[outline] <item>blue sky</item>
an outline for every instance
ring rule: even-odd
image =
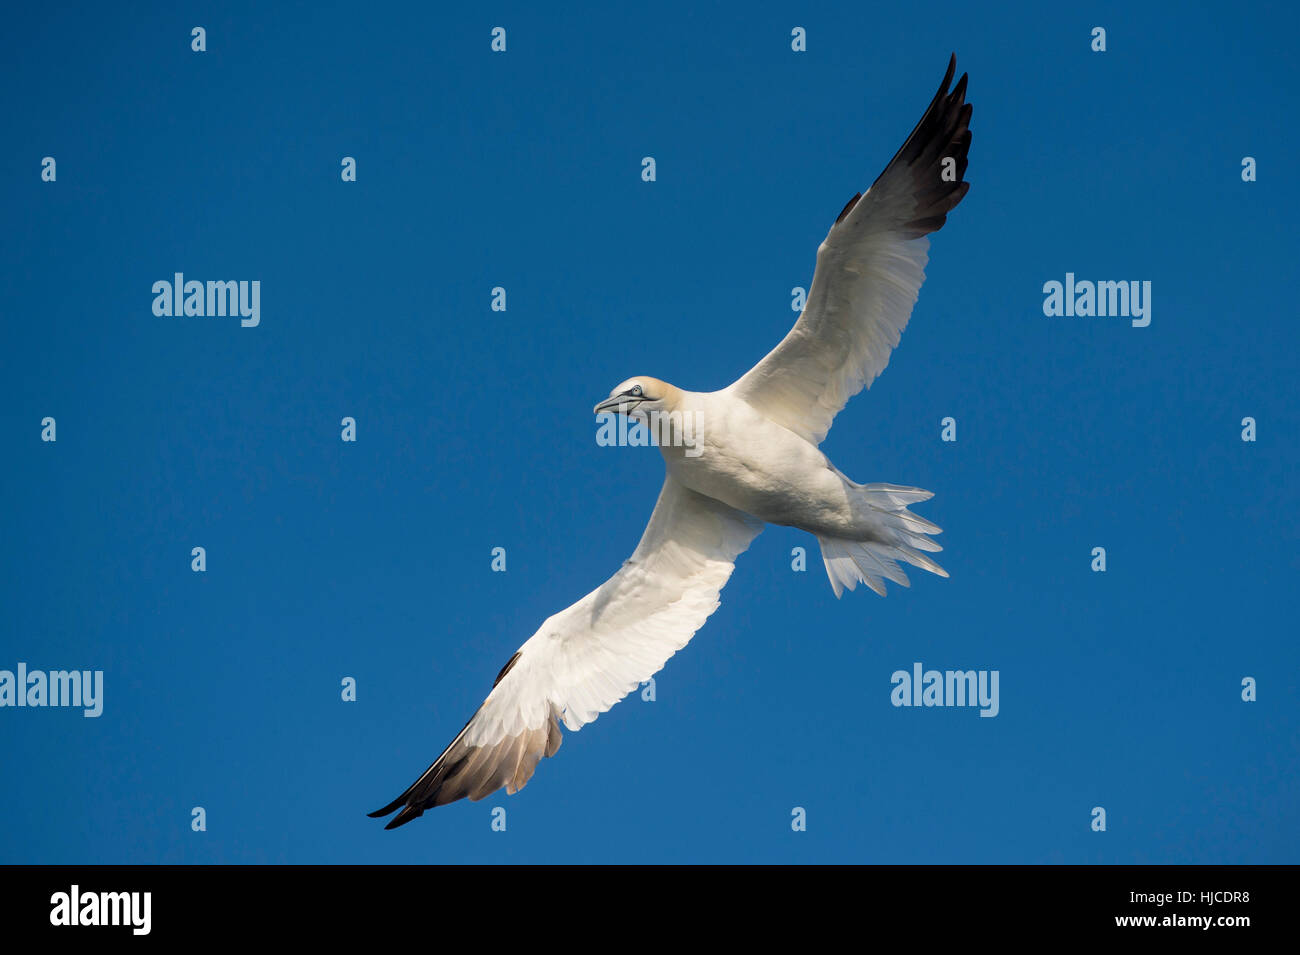
[[[661,4],[629,10],[431,9],[424,5],[162,5],[132,11],[11,8],[0,41],[8,133],[0,164],[3,329],[0,669],[103,669],[105,711],[0,708],[0,862],[1296,862],[1300,820],[1297,595],[1295,237],[1294,9],[1186,4],[1173,13],[1102,2],[1074,12],[1028,3],[991,11],[947,2],[934,5]],[[698,391],[726,386],[775,344],[793,321],[790,289],[810,283],[815,249],[847,198],[869,185],[920,115],[955,49],[975,106],[968,196],[933,242],[926,286],[889,369],[839,417],[823,449],[854,480],[923,486],[937,495],[916,510],[943,527],[945,580],[914,572],[912,589],[833,596],[809,534],[769,527],[740,560],[717,613],[657,677],[654,702],[632,696],[567,741],[519,795],[444,807],[393,833],[363,815],[402,791],[465,723],[505,661],[542,621],[603,581],[635,547],[663,477],[656,450],[597,447],[591,406],[628,375],[651,374]],[[914,664],[1000,672],[1000,711],[892,707],[890,675]],[[262,322],[154,316],[151,285],[180,271],[191,278],[260,280]],[[1043,283],[1078,278],[1152,282],[1152,323],[1043,315]],[[489,51],[492,27],[507,28],[507,52]],[[791,571],[793,547],[809,548],[808,572]],[[341,157],[357,158],[357,182],[340,181]],[[191,547],[207,548],[207,572],[190,571]],[[358,441],[340,441],[341,417],[357,419]],[[207,29],[207,52],[190,51],[191,27]],[[1242,157],[1258,160],[1258,182],[1241,181]],[[657,182],[641,181],[641,157],[656,157]],[[794,26],[807,28],[807,53],[790,51]],[[1092,27],[1107,29],[1107,52],[1090,51]],[[957,442],[939,440],[944,416],[957,419]],[[507,289],[507,312],[489,309],[494,286]],[[1090,830],[1093,806],[1107,809],[1107,831]],[[490,571],[495,546],[507,548],[507,572]],[[1107,548],[1106,573],[1089,569],[1095,546]],[[339,699],[344,676],[357,680],[357,702]],[[792,807],[807,810],[807,832],[791,831]],[[40,441],[45,416],[57,419],[57,442]],[[507,831],[491,831],[492,808],[506,807]],[[1244,416],[1257,419],[1257,441],[1240,440]],[[1242,678],[1257,680],[1258,701],[1242,702]],[[57,160],[56,182],[40,181],[44,156]]]

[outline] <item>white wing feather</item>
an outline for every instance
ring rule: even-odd
[[[479,799],[504,786],[512,793],[526,784],[541,757],[552,755],[561,743],[557,720],[573,731],[594,720],[655,673],[690,640],[719,604],[719,594],[732,572],[736,558],[762,529],[762,521],[690,490],[668,476],[646,530],[633,555],[611,579],[573,605],[547,619],[505,667],[484,703],[458,736],[420,778],[389,806],[370,815],[381,816],[402,808],[389,829],[417,817],[427,808],[462,798]]]
[[[968,127],[972,109],[965,101],[966,75],[947,93],[955,68],[955,56],[941,87],[915,129],[866,194],[851,199],[819,248],[813,281],[803,313],[783,341],[729,389],[771,419],[816,445],[823,441],[835,416],[848,400],[882,373],[909,319],[923,280],[929,245],[926,234],[938,230],[969,188],[963,177],[971,137]]]

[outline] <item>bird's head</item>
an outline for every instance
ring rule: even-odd
[[[671,412],[676,405],[680,391],[673,386],[656,378],[645,376],[638,376],[626,380],[615,387],[610,393],[609,397],[596,405],[594,409],[595,414],[610,413],[623,414],[629,417],[646,418],[653,412]]]

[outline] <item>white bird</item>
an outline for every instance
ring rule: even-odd
[[[835,596],[861,582],[884,595],[884,579],[908,585],[899,560],[946,577],[947,573],[925,554],[942,549],[928,537],[940,529],[907,509],[933,495],[917,488],[852,482],[818,448],[840,408],[882,372],[906,325],[924,278],[929,239],[964,196],[972,107],[965,103],[966,75],[948,92],[956,68],[954,55],[939,90],[910,136],[867,192],[850,199],[818,250],[814,278],[802,314],[782,342],[740,379],[719,392],[689,392],[646,375],[626,380],[594,409],[656,422],[667,473],[659,499],[637,549],[612,578],[573,605],[546,620],[501,669],[484,703],[436,761],[398,798],[370,816],[383,817],[401,809],[385,828],[396,828],[434,807],[463,798],[481,799],[504,786],[511,795],[527,783],[541,758],[553,755],[561,744],[560,721],[572,732],[595,719],[662,668],[716,609],[735,560],[768,522],[815,533]]]

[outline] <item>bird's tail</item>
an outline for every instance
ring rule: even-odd
[[[826,570],[836,597],[840,597],[845,587],[852,591],[860,581],[882,596],[886,593],[883,580],[887,579],[903,586],[909,586],[908,578],[898,564],[900,560],[947,578],[947,572],[922,552],[936,552],[943,549],[926,535],[941,533],[940,527],[908,511],[907,505],[930,499],[934,494],[922,489],[885,484],[852,485],[860,503],[865,506],[874,529],[870,539],[858,540],[818,536]]]

